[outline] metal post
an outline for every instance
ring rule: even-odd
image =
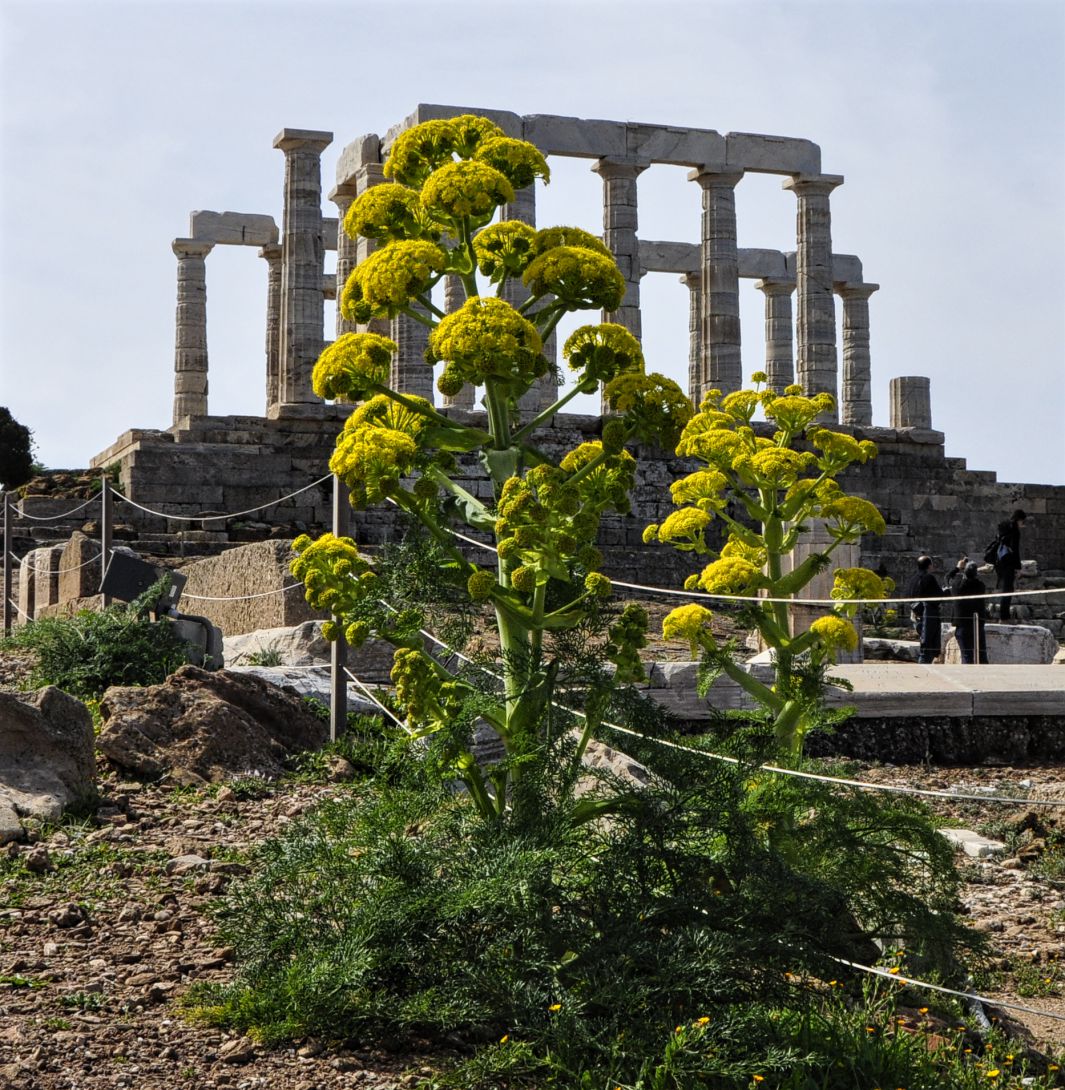
[[[336,640],[331,643],[331,690],[330,713],[330,738],[332,742],[347,729],[347,679],[346,672],[348,647],[342,626],[338,625],[339,631]],[[339,477],[333,474],[333,497],[332,510],[333,534],[338,537],[349,536],[351,511],[348,490]]]
[[[10,517],[10,495],[6,490],[3,494],[3,610],[3,633],[5,637],[10,635],[13,623],[12,608],[12,572],[11,565],[12,547]]]
[[[112,540],[113,504],[109,478],[105,472],[101,478],[101,514],[100,523],[101,569],[101,585],[111,556]],[[111,596],[102,594],[102,607],[105,608],[111,604]]]

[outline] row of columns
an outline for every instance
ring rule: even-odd
[[[829,195],[843,180],[838,175],[796,176],[783,182],[797,197],[796,278],[766,278],[756,282],[766,299],[766,372],[772,389],[797,381],[808,394],[827,392],[840,399],[844,424],[871,424],[868,298],[877,285],[833,283]],[[333,134],[311,130],[283,129],[273,143],[285,156],[284,224],[281,243],[263,246],[259,252],[268,264],[266,352],[268,415],[277,416],[283,407],[315,402],[310,376],[323,344],[324,303],[323,278],[324,250],[320,159]],[[697,404],[708,389],[735,390],[743,385],[739,304],[739,268],[735,189],[744,172],[701,168],[688,174],[702,188],[700,271],[682,278],[691,290],[689,392]],[[205,259],[213,243],[180,238],[173,243],[178,260],[178,287],[174,421],[207,414],[207,371]],[[603,180],[603,239],[616,257],[627,286],[618,309],[603,315],[641,338],[637,179],[650,163],[606,156],[592,167]],[[372,252],[374,241],[348,239],[342,221],[352,201],[368,187],[385,181],[376,140],[365,144],[363,157],[329,195],[338,207],[337,293],[354,267]],[[396,388],[432,399],[433,372],[423,361],[428,329],[415,319],[402,314],[389,322],[375,321],[368,327],[391,336],[398,346],[391,382]],[[535,225],[535,193],[532,187],[519,192],[502,215]],[[838,390],[834,291],[843,298],[843,390]],[[533,413],[552,401],[556,391],[550,376],[526,397],[523,408]],[[461,280],[450,276],[444,285],[445,310],[452,311],[465,301]],[[474,390],[465,388],[444,403],[462,409],[473,408]],[[519,281],[505,288],[509,301],[520,303],[527,293]],[[359,329],[337,311],[337,335]],[[797,293],[793,363],[792,291]],[[556,349],[552,339],[544,349],[553,360]]]

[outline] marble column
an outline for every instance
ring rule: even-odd
[[[391,320],[390,336],[398,347],[392,361],[390,384],[394,390],[419,396],[433,403],[434,399],[434,369],[425,361],[425,351],[428,345],[429,327],[408,315],[400,314]],[[416,303],[411,308],[425,314],[425,308]]]
[[[688,395],[698,409],[700,401],[700,382],[702,351],[702,272],[691,272],[683,275],[680,280],[689,290],[689,342]]]
[[[343,227],[345,215],[358,192],[357,181],[353,178],[343,183],[338,183],[329,194],[329,199],[337,206],[338,214],[335,285],[336,297],[338,301],[350,273],[357,263],[357,242],[349,237]],[[344,318],[338,304],[336,316],[336,334],[338,338],[347,333],[357,332],[357,324]]]
[[[273,146],[284,152],[285,168],[282,274],[280,387],[282,405],[317,403],[311,384],[311,372],[323,346],[324,304],[322,284],[324,253],[321,199],[321,152],[332,142],[332,133],[312,130],[284,129],[275,138]]]
[[[603,178],[603,204],[604,242],[614,255],[626,284],[626,293],[618,310],[603,313],[603,320],[620,324],[629,330],[639,340],[641,336],[641,323],[639,289],[641,274],[639,255],[637,178],[650,164],[624,159],[600,158],[592,169]]]
[[[794,383],[792,294],[795,290],[796,283],[792,278],[772,277],[756,281],[755,286],[765,295],[765,370],[767,377],[767,388],[779,393],[786,387]]]
[[[896,429],[907,428],[932,429],[932,422],[930,396],[930,381],[928,377],[920,376],[903,376],[890,379],[890,426]]]
[[[173,421],[176,427],[185,417],[206,417],[208,409],[208,358],[206,316],[206,281],[205,260],[214,243],[182,238],[173,241],[172,248],[178,259],[175,346],[175,380],[173,410]]]
[[[454,274],[449,274],[444,281],[444,309],[446,313],[450,314],[460,309],[466,299],[465,289],[460,277]],[[443,397],[443,407],[472,411],[475,406],[475,387],[466,383],[456,395]]]
[[[836,397],[838,384],[835,313],[833,290],[830,194],[844,179],[836,175],[798,175],[784,181],[784,188],[793,190],[797,198],[797,241],[796,264],[797,299],[797,350],[796,369],[798,382],[806,395],[827,392]],[[824,414],[821,419],[829,423],[838,419],[838,411]]]
[[[739,306],[739,279],[735,187],[744,175],[742,171],[717,171],[697,169],[689,173],[689,179],[698,182],[702,191],[701,234],[702,292],[701,337],[701,357],[697,401],[708,389],[717,388],[727,393],[741,388],[743,384]]]
[[[281,355],[280,336],[280,316],[282,269],[282,246],[276,242],[262,247],[257,253],[268,263],[268,275],[265,354],[266,358],[266,396],[267,414],[275,413],[280,401],[280,359]]]
[[[860,284],[844,283],[837,288],[843,301],[843,357],[841,395],[841,423],[857,426],[872,426],[870,337],[868,297],[880,287],[876,284]]]
[[[387,182],[381,162],[367,162],[360,166],[354,175],[357,195],[361,195],[369,187]],[[379,245],[379,241],[361,236],[355,241],[355,265],[362,263]],[[392,337],[392,324],[388,318],[374,318],[368,323],[356,327],[360,331],[369,331],[388,337]],[[338,281],[338,293],[342,294],[346,281],[346,277],[344,282]]]

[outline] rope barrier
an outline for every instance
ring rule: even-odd
[[[350,669],[345,666],[343,671],[348,677],[365,696],[403,730],[410,736],[414,733],[406,723],[401,720],[375,696],[370,690]]]
[[[225,602],[230,601],[243,601],[257,599],[285,593],[296,588],[302,588],[303,584],[298,582],[267,591],[238,596],[206,596],[187,593],[182,593],[181,597],[197,601]]]
[[[7,601],[15,610],[15,611],[27,621],[31,622],[35,619],[22,610],[14,600],[8,597]]]
[[[12,508],[12,513],[16,519],[24,519],[37,522],[46,522],[57,521],[68,517],[82,510],[97,501],[98,497],[92,497],[80,505],[64,513],[51,516],[35,516],[24,512],[20,512],[16,509]]]
[[[9,554],[13,561],[17,562],[21,568],[25,568],[38,574],[46,575],[61,574],[79,570],[89,565],[97,562],[103,554],[102,550],[94,556],[80,564],[65,568],[59,568],[55,573],[47,569],[42,569],[30,564],[26,565],[26,558],[29,554],[21,558],[17,557],[14,553],[9,550]]]
[[[204,516],[172,515],[143,506],[117,492],[113,492],[115,499],[148,514],[170,520],[194,522],[222,521],[256,513],[286,501],[324,483],[332,478],[332,474],[327,474],[319,479],[293,492],[264,504],[250,509],[224,514]]]

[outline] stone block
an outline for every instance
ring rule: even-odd
[[[729,132],[726,137],[726,166],[752,171],[793,175],[821,173],[821,154],[819,146],[809,140],[757,134]]]
[[[271,216],[263,214],[252,214],[198,210],[190,213],[189,236],[197,240],[226,245],[261,246],[277,243],[279,239],[278,227]]]
[[[639,240],[639,256],[641,271],[646,272],[661,272],[683,274],[699,272],[701,265],[700,247],[693,243]]]
[[[363,135],[345,146],[337,160],[336,179],[338,185],[343,185],[354,179],[360,169],[371,163],[381,162],[380,137],[373,133]]]
[[[985,629],[989,661],[995,665],[1042,664],[1052,663],[1059,645],[1048,629],[1038,625],[1012,625],[986,624]],[[953,629],[944,644],[944,664],[961,664],[960,650]]]
[[[861,261],[856,255],[838,254],[833,254],[832,261],[832,274],[834,283],[840,283],[859,284],[863,282],[863,270]]]
[[[740,278],[759,279],[793,276],[788,270],[784,254],[777,250],[753,248],[746,248],[738,250],[739,274]]]
[[[1004,852],[1006,848],[1005,843],[986,838],[970,830],[958,828],[943,828],[938,830],[941,835],[957,848],[962,850],[968,856],[972,858],[983,858]]]
[[[720,168],[725,164],[726,148],[725,138],[717,131],[635,123],[630,123],[626,126],[627,156],[648,162],[680,165],[694,168],[705,166]]]
[[[555,154],[581,158],[626,157],[628,153],[627,126],[623,123],[606,120],[583,119],[556,115],[525,115],[524,120],[524,138],[537,146],[546,154]]]
[[[64,549],[60,560],[59,581],[57,599],[59,604],[97,594],[101,580],[100,543],[77,531],[71,537]]]

